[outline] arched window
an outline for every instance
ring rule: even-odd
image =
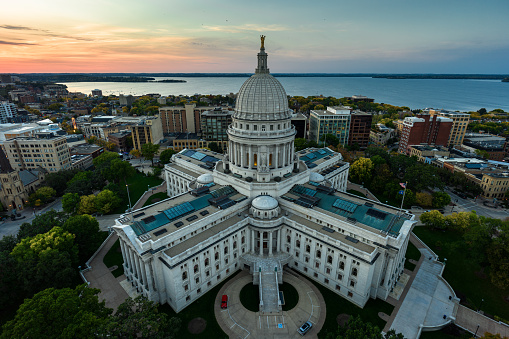
[[[237,243],[235,240],[233,243],[233,249],[236,249],[237,247]]]
[[[186,280],[187,278],[187,273],[185,270],[182,274],[182,280]]]
[[[291,237],[289,236],[287,236],[287,242],[290,243],[291,241]]]
[[[224,250],[224,254],[227,254],[228,252],[228,247],[225,247]]]
[[[218,252],[216,252],[215,255],[215,260],[218,260],[219,256]]]
[[[353,268],[352,273],[353,276],[357,276],[358,272],[357,268]]]
[[[344,269],[345,266],[343,261],[341,261],[339,265],[339,267],[341,270],[345,270]]]
[[[332,256],[329,255],[327,258],[327,263],[332,264],[333,258],[332,260]]]
[[[194,273],[197,273],[198,271],[198,265],[195,265],[194,268]]]
[[[209,258],[206,258],[204,262],[205,266],[208,266],[209,264]]]
[[[316,253],[316,257],[318,258],[321,258],[321,252],[319,249]]]
[[[241,244],[244,244],[245,242],[245,238],[243,235],[241,239]]]
[[[306,245],[306,252],[310,253],[310,246],[308,245]]]
[[[300,240],[296,240],[296,246],[299,247],[300,247]]]

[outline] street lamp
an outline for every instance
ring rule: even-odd
[[[477,338],[477,333],[479,329],[480,325],[478,323],[477,326],[474,336],[474,338]]]
[[[484,299],[482,299],[478,309],[477,312],[480,312],[482,305],[484,301]]]

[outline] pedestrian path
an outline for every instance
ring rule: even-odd
[[[474,334],[477,332],[477,335],[484,335],[484,333],[488,332],[492,334],[500,334],[502,338],[506,337],[509,338],[509,326],[503,323],[497,322],[487,317],[480,313],[470,309],[464,306],[460,305],[457,313],[455,322],[458,326],[463,328]]]
[[[404,298],[390,327],[398,332],[403,334],[406,339],[418,339],[423,328],[430,330],[437,330],[449,323],[454,321],[457,309],[458,301],[455,296],[454,292],[441,276],[443,268],[443,264],[435,260],[435,256],[432,252],[425,248],[419,248],[424,258],[418,268],[417,273],[407,293]]]

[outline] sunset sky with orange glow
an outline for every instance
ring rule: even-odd
[[[365,73],[474,73],[509,74],[509,0],[472,1],[444,0],[415,1],[395,0],[381,1],[373,0],[343,1],[337,0],[312,2],[299,0],[223,1],[100,0],[79,1],[47,0],[22,0],[5,3],[0,11],[0,73],[56,72],[253,72],[253,51],[259,48],[259,34],[267,35],[266,48],[273,69],[278,72]]]

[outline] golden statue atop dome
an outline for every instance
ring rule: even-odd
[[[261,49],[264,49],[264,44],[265,36],[263,35],[260,36],[261,40]]]

